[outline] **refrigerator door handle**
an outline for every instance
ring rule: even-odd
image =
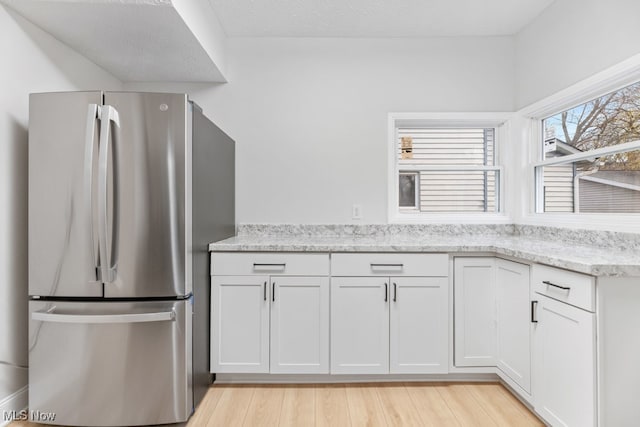
[[[92,278],[94,282],[99,280],[99,268],[100,262],[98,248],[96,247],[97,241],[97,234],[95,230],[95,226],[93,204],[93,179],[94,175],[93,166],[95,154],[94,151],[95,144],[94,144],[97,121],[100,120],[101,108],[98,104],[88,104],[86,127],[85,147],[84,178],[85,204],[88,214],[89,234],[94,275]]]
[[[46,311],[36,311],[32,313],[32,319],[36,321],[64,323],[89,324],[107,324],[132,323],[170,321],[175,321],[176,315],[174,311],[130,314],[96,315],[58,314],[51,309]]]
[[[98,213],[99,221],[98,228],[99,250],[101,257],[100,267],[101,271],[101,280],[105,283],[112,283],[116,277],[117,251],[118,225],[118,203],[119,199],[118,190],[117,151],[119,143],[119,134],[120,122],[117,110],[111,106],[105,104],[101,110],[102,126],[101,124],[99,155],[98,202]],[[111,210],[112,217],[111,242],[110,251],[107,244],[108,228],[108,199],[109,155],[111,151],[113,162],[111,166],[113,175],[113,194]],[[113,140],[111,144],[110,131],[112,121],[114,125]]]

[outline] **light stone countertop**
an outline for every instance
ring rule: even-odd
[[[507,256],[566,269],[597,276],[640,276],[640,251],[633,245],[614,247],[603,247],[591,239],[585,239],[588,244],[581,245],[576,243],[550,239],[548,235],[537,235],[525,229],[526,233],[516,235],[512,232],[487,233],[482,235],[476,233],[447,235],[443,234],[375,234],[371,236],[354,234],[348,235],[318,235],[287,233],[272,235],[256,233],[243,234],[218,242],[210,244],[209,249],[214,252],[383,252],[418,252],[427,253],[442,252],[459,255],[481,252]]]

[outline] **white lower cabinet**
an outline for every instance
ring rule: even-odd
[[[335,374],[434,373],[448,373],[448,278],[362,277],[332,278],[331,319],[331,372]]]
[[[456,367],[497,367],[499,375],[521,388],[527,394],[531,394],[531,338],[530,265],[493,257],[456,257],[454,263],[455,363]]]
[[[448,373],[448,300],[448,256],[441,254],[412,254],[408,256],[401,254],[336,254],[332,259],[332,271],[346,277],[331,277],[331,374],[383,374],[388,373],[411,374]],[[439,277],[415,277],[409,275],[418,273],[426,275],[430,272]]]
[[[331,373],[338,374],[380,374],[389,372],[389,310],[388,293],[389,279],[376,277],[341,277],[331,279]]]
[[[595,325],[595,315],[579,308],[540,295],[536,312],[538,322],[535,333],[536,388],[535,393],[535,409],[543,418],[553,426],[566,426],[587,427],[595,425],[596,406],[595,349],[594,331]]]
[[[268,276],[212,276],[211,337],[211,372],[239,373],[264,373],[269,372],[269,325]]]
[[[271,288],[272,292],[271,303],[271,326],[270,373],[329,373],[329,279],[325,277],[283,277],[272,277]]]
[[[536,412],[552,426],[589,427],[597,425],[596,364],[595,314],[592,310],[595,289],[593,277],[537,265],[534,268],[534,321],[538,321],[534,327],[534,404]]]
[[[212,372],[228,373],[329,373],[329,277],[252,276],[212,276],[212,345],[211,362]]]
[[[213,253],[211,263],[212,267],[211,320],[211,373],[264,373],[329,374],[329,254],[241,253]],[[218,275],[217,272],[234,273],[239,275]],[[306,271],[310,276],[299,276]]]
[[[532,311],[530,300],[530,269],[528,265],[502,259],[496,259],[496,297],[497,323],[497,366],[502,374],[507,376],[527,393],[531,393],[531,333],[533,325],[531,317]]]
[[[390,329],[389,333],[390,347],[390,355],[389,368],[390,373],[448,373],[448,277],[442,277],[421,278],[391,278],[390,297]]]
[[[496,365],[496,322],[495,257],[456,257],[454,263],[454,325],[455,363],[456,367],[490,367]]]

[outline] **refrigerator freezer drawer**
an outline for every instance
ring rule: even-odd
[[[186,421],[192,410],[191,367],[191,323],[192,319],[191,304],[186,301],[120,302],[52,302],[30,301],[29,396],[29,410],[55,414],[55,425],[115,426],[160,424]]]

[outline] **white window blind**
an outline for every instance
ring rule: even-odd
[[[434,212],[442,213],[451,212],[497,212],[499,208],[498,194],[499,168],[495,166],[495,128],[416,128],[402,127],[397,129],[396,154],[399,174],[416,173],[418,182],[415,186],[417,206],[407,206],[400,202],[399,211]],[[404,200],[411,199],[405,194]],[[403,189],[400,188],[401,199]]]

